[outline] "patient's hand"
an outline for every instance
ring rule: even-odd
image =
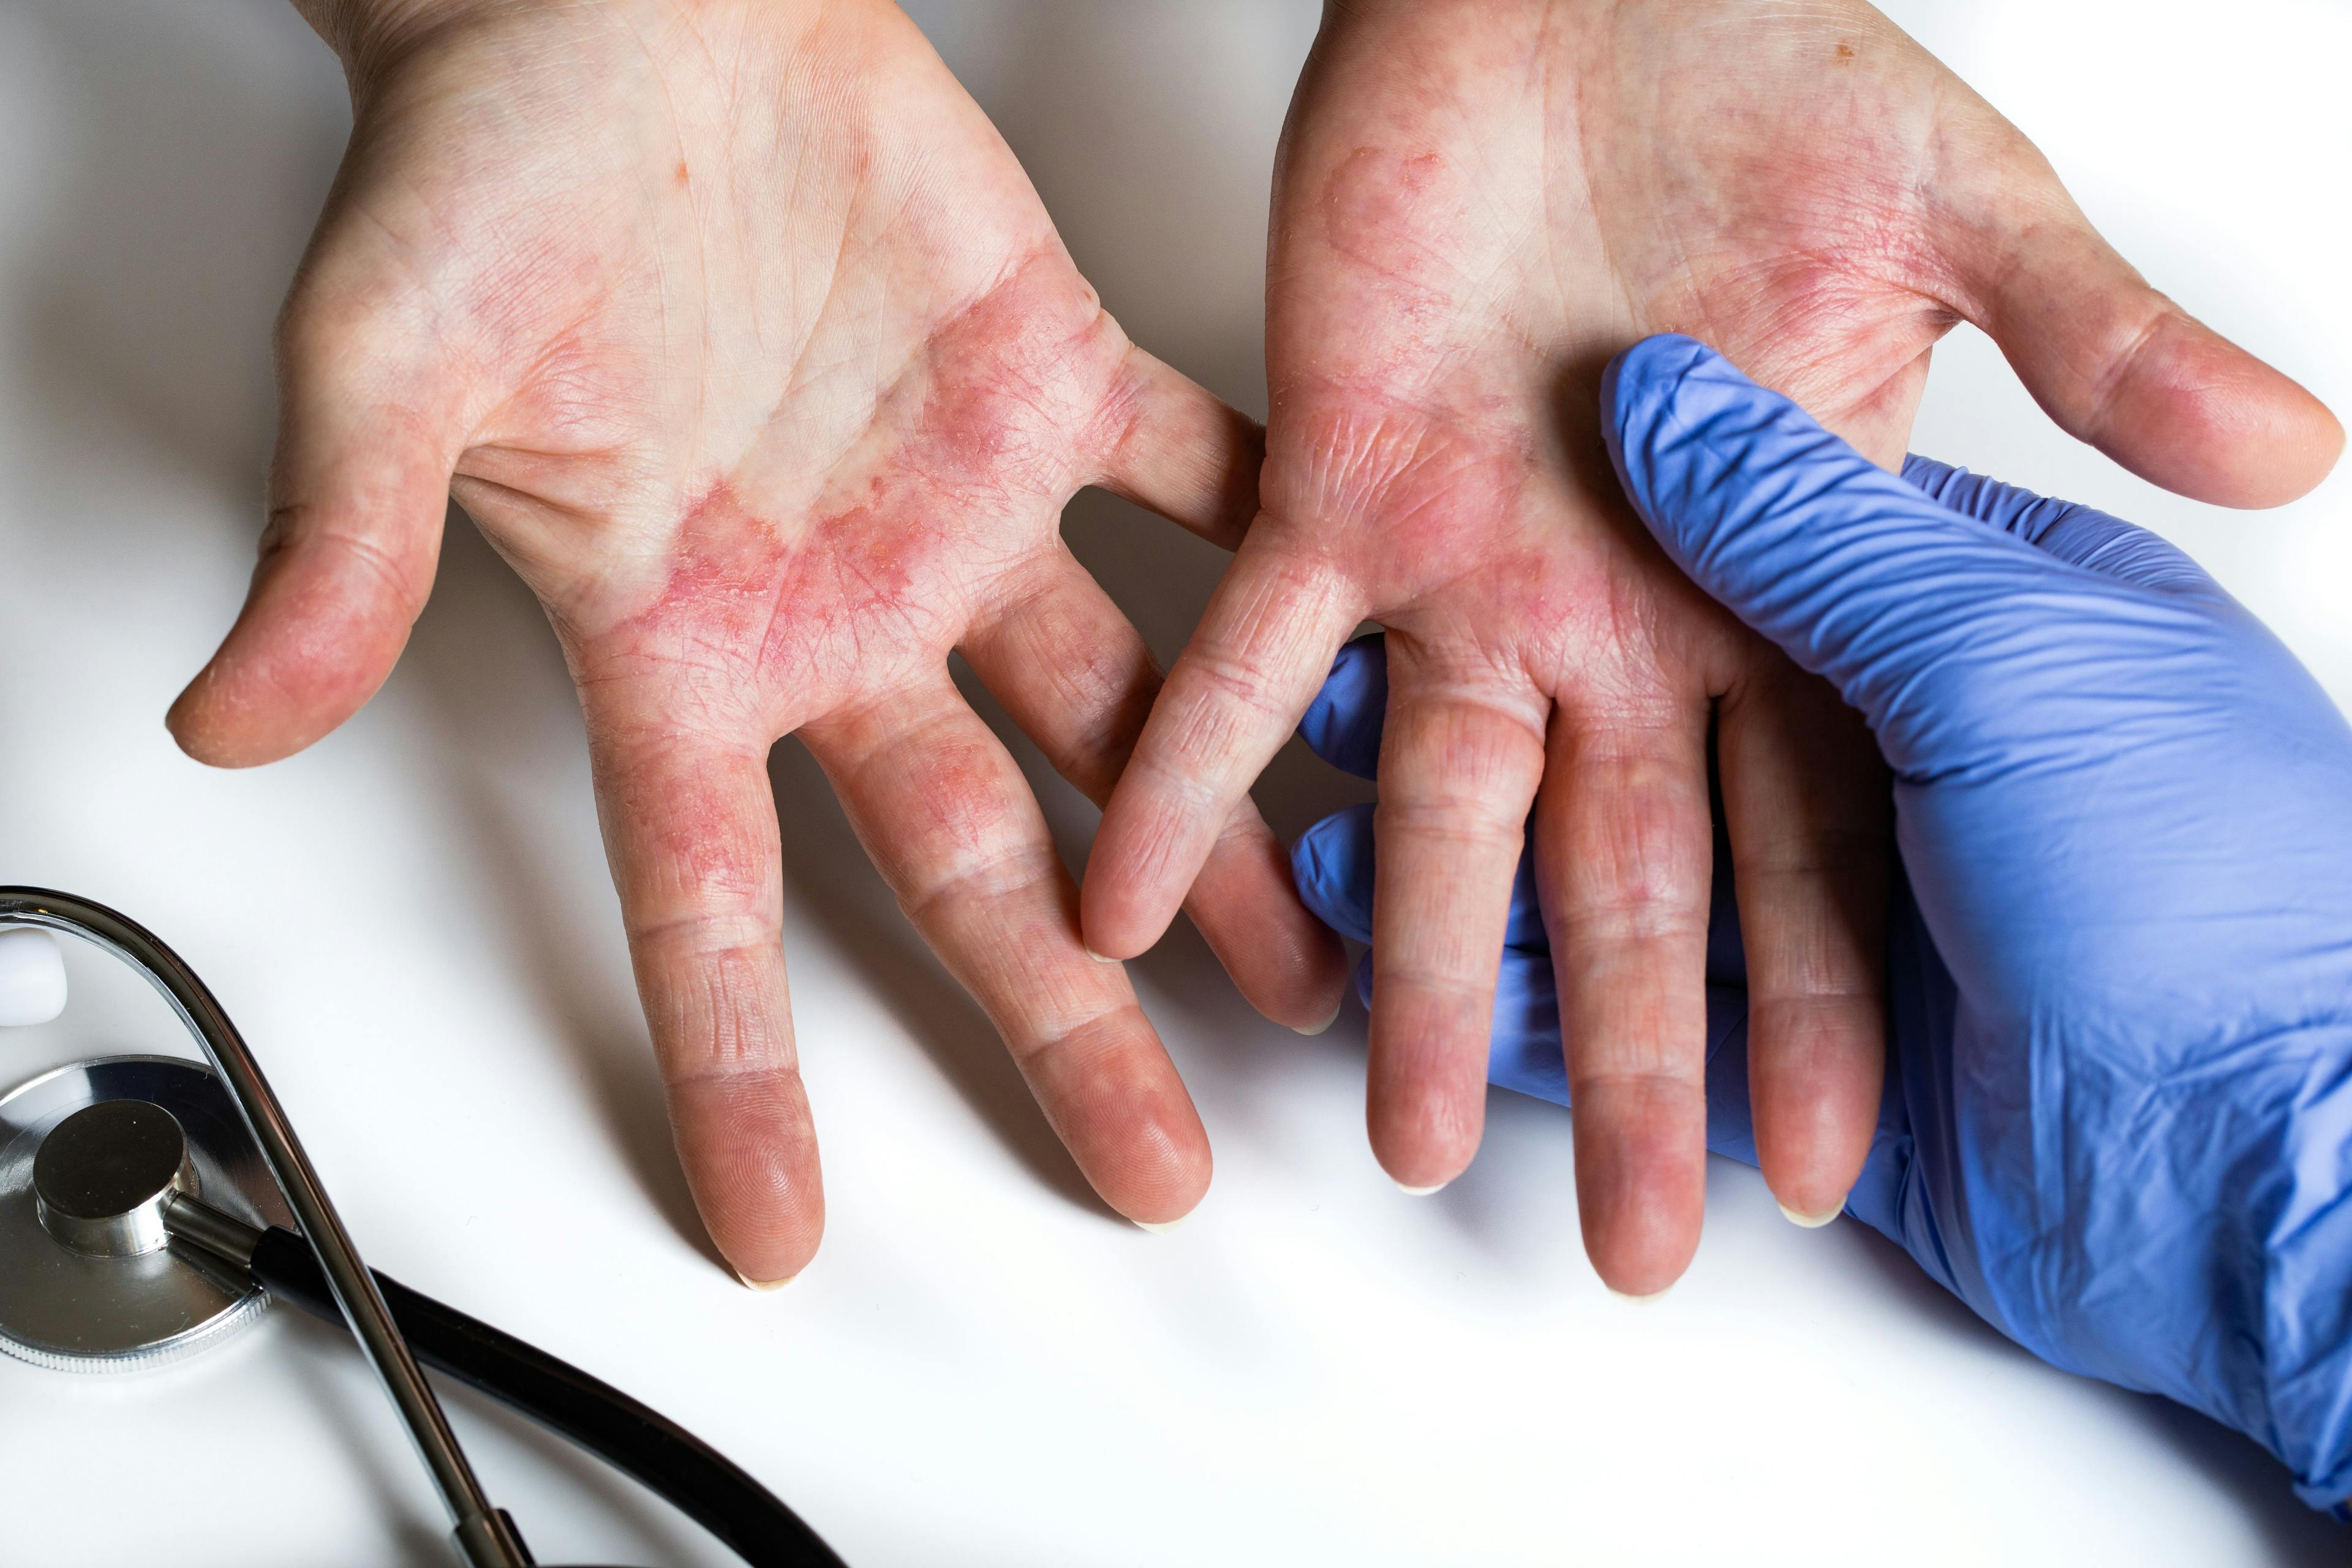
[[[1683,1271],[1700,1228],[1705,1127],[1703,976],[1711,870],[1707,746],[1717,745],[1753,993],[1753,1105],[1762,1166],[1784,1205],[1803,1215],[1834,1213],[1864,1158],[1879,1097],[1886,791],[1853,716],[1675,574],[1623,508],[1597,435],[1596,379],[1612,353],[1663,329],[1697,333],[1890,467],[1900,458],[1936,339],[1960,318],[1986,327],[2053,418],[2155,481],[2213,501],[2254,507],[2291,500],[2325,474],[2342,436],[2316,402],[2156,295],[2094,232],[2023,136],[1868,6],[1723,0],[1364,0],[1331,9],[1295,102],[1276,178],[1268,310],[1272,412],[1262,514],[1155,710],[1104,822],[1085,888],[1085,925],[1095,950],[1127,956],[1156,939],[1246,783],[1284,739],[1360,618],[1385,625],[1391,689],[1381,779],[1370,1121],[1376,1152],[1401,1184],[1426,1187],[1461,1171],[1480,1136],[1490,1001],[1528,812],[1561,999],[1586,1243],[1603,1279],[1628,1292],[1656,1291]]]
[[[806,740],[909,918],[991,1015],[1079,1164],[1115,1208],[1146,1223],[1183,1215],[1209,1178],[1205,1135],[1122,970],[1082,948],[1074,889],[1013,761],[950,682],[953,648],[1079,788],[1105,799],[1158,684],[1139,637],[1059,541],[1058,513],[1077,488],[1101,483],[1230,544],[1248,515],[1258,454],[1252,426],[1129,342],[1077,273],[1013,157],[908,22],[885,3],[316,5],[313,17],[348,62],[357,115],[351,148],[280,326],[282,419],[263,557],[241,619],[171,714],[183,745],[209,763],[260,763],[303,747],[348,717],[384,679],[426,595],[451,490],[545,603],[582,692],[605,836],[680,1150],[701,1211],[730,1262],[754,1281],[789,1279],[812,1255],[823,1223],[816,1152],[788,1013],[769,746],[787,731]],[[1337,942],[1297,905],[1277,845],[1238,796],[1189,907],[1248,994],[1273,1016],[1306,1027],[1329,1016],[1343,984]]]

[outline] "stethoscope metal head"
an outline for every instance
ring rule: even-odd
[[[47,932],[77,935],[131,964],[165,999],[197,1040],[300,1235],[309,1242],[338,1306],[376,1373],[449,1510],[460,1555],[474,1568],[527,1568],[531,1559],[505,1515],[490,1504],[466,1455],[251,1051],[219,1004],[189,966],[148,931],[102,905],[48,889],[0,887],[0,1021],[36,1022],[54,1015],[65,1003],[63,969]],[[173,1279],[176,1248],[122,1257],[95,1257],[61,1245],[41,1223],[31,1173],[37,1142],[25,1147],[21,1215],[48,1250],[33,1252],[70,1280],[72,1269],[100,1268]],[[170,1307],[139,1297],[123,1314],[79,1313],[83,1317],[130,1316],[136,1325],[116,1331],[89,1328],[65,1352],[41,1348],[40,1336],[65,1331],[41,1307],[56,1298],[27,1288],[25,1308],[34,1325],[26,1345],[64,1365],[78,1354],[87,1358],[115,1338],[134,1342],[155,1329],[147,1309],[169,1316]],[[186,1344],[217,1322],[219,1314],[208,1314],[163,1337],[160,1344]],[[60,1107],[42,1133],[96,1099]],[[154,1100],[182,1121],[177,1107]]]
[[[268,1297],[217,1266],[199,1248],[169,1247],[163,1209],[173,1194],[185,1193],[255,1225],[288,1226],[292,1218],[216,1075],[200,1063],[157,1056],[123,1056],[76,1063],[43,1074],[0,1097],[0,1352],[45,1366],[75,1372],[119,1372],[172,1362],[226,1342],[261,1314]]]
[[[249,1050],[209,992],[180,959],[141,928],[98,904],[37,889],[0,888],[0,1026],[44,1023],[64,1008],[67,974],[51,931],[77,935],[124,960],[156,986],[203,1047],[211,1067],[163,1056],[112,1057],[57,1068],[0,1096],[0,1351],[56,1369],[98,1371],[152,1364],[221,1342],[257,1316],[271,1291],[318,1316],[342,1319],[376,1370],[452,1513],[456,1546],[471,1568],[529,1568],[532,1560],[509,1519],[487,1502],[403,1331],[404,1320],[433,1364],[523,1411],[664,1492],[754,1563],[840,1568],[840,1561],[814,1532],[754,1480],[684,1429],[586,1373],[371,1270],[361,1261]],[[385,1292],[403,1303],[396,1320]]]
[[[32,1174],[37,1218],[53,1239],[75,1251],[93,1257],[121,1258],[143,1256],[169,1245],[163,1215],[167,1202],[195,1188],[186,1137],[176,1118],[153,1101],[129,1098],[98,1101],[70,1114],[45,1135],[35,1157]]]

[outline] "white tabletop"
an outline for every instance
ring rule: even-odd
[[[1663,1305],[1632,1310],[1602,1292],[1578,1245],[1565,1114],[1503,1093],[1471,1173],[1433,1201],[1402,1197],[1374,1167],[1360,1131],[1361,1013],[1310,1041],[1250,1015],[1188,933],[1146,958],[1138,978],[1216,1142],[1215,1189],[1181,1230],[1148,1236],[1090,1200],[979,1016],[911,938],[797,746],[778,749],[796,1010],[824,1142],[832,1220],[819,1261],[786,1292],[754,1297],[712,1263],[675,1167],[594,827],[577,713],[551,638],[527,595],[467,529],[452,531],[436,595],[399,673],[362,717],[305,756],[249,774],[211,773],[179,756],[159,719],[237,604],[251,557],[268,420],[268,323],[339,153],[345,116],[337,67],[277,0],[19,0],[0,10],[0,880],[61,886],[121,907],[181,948],[243,1023],[373,1262],[621,1384],[712,1440],[800,1508],[857,1568],[986,1564],[2323,1563],[2346,1550],[2254,1447],[2163,1405],[2056,1373],[1998,1338],[1863,1226],[1790,1227],[1751,1172],[1718,1162],[1697,1264]],[[2041,141],[2098,223],[2160,286],[2352,411],[2344,87],[2352,12],[2327,0],[1913,0],[1895,14]],[[1316,20],[1312,0],[930,0],[919,13],[1028,164],[1082,265],[1137,337],[1244,406],[1263,406],[1257,342],[1265,176],[1290,82]],[[277,1312],[236,1345],[151,1374],[76,1378],[0,1361],[0,1560],[48,1566],[437,1563],[438,1509],[357,1356],[323,1327]],[[2352,699],[2352,477],[2276,515],[2227,515],[2157,493],[2048,426],[1986,342],[1964,329],[1939,353],[1917,447],[2151,522],[2189,545]],[[450,1400],[484,1478],[549,1562],[729,1563],[666,1506],[479,1400]],[[1091,496],[1070,531],[1163,654],[1173,651],[1220,565],[1213,551]],[[159,1003],[89,956],[64,1021],[0,1041],[0,1084],[79,1054],[183,1047]],[[1309,758],[1286,754],[1261,794],[1285,833],[1352,795]],[[1076,859],[1092,816],[1015,741]]]

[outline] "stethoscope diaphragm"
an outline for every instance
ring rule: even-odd
[[[207,1066],[162,1056],[122,1056],[79,1062],[47,1072],[0,1097],[0,1352],[54,1370],[114,1372],[155,1365],[222,1343],[259,1317],[268,1299],[263,1291],[186,1246],[118,1248],[115,1256],[52,1214],[45,1225],[35,1171],[45,1142],[62,1123],[96,1106],[121,1106],[120,1135],[140,1126],[134,1109],[142,1104],[165,1111],[184,1139],[184,1181],[209,1205],[257,1226],[289,1226],[293,1219],[223,1084]]]

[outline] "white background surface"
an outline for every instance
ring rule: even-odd
[[[268,323],[339,153],[346,118],[336,65],[272,0],[16,0],[0,5],[0,880],[59,885],[122,907],[182,949],[244,1024],[371,1259],[642,1394],[740,1460],[803,1511],[854,1564],[2323,1563],[2347,1549],[2252,1446],[2161,1405],[2055,1374],[1996,1337],[1856,1224],[1805,1234],[1783,1223],[1751,1172],[1717,1163],[1698,1263],[1664,1304],[1631,1310],[1604,1295],[1577,1243],[1564,1114],[1500,1094],[1475,1169],[1433,1201],[1397,1194],[1362,1144],[1360,1012],[1312,1042],[1255,1018],[1186,932],[1139,965],[1139,981],[1216,1141],[1216,1187],[1181,1230],[1146,1236],[1090,1201],[979,1016],[911,939],[797,747],[778,750],[796,1005],[832,1196],[825,1249],[790,1290],[756,1298],[712,1264],[674,1166],[593,825],[576,711],[551,637],[524,592],[463,528],[405,663],[361,719],[307,755],[254,774],[210,773],[175,752],[159,716],[228,621],[248,572],[268,430]],[[2343,289],[2351,12],[2335,0],[1914,0],[1895,16],[2040,140],[2098,223],[2162,288],[2352,411],[2352,314]],[[1083,267],[1137,337],[1244,406],[1263,407],[1257,341],[1265,179],[1283,109],[1318,10],[1308,0],[933,0],[918,13],[1029,166]],[[15,1564],[437,1563],[438,1511],[359,1361],[316,1324],[276,1313],[234,1348],[150,1375],[79,1379],[0,1363],[0,1558]],[[1985,342],[1964,329],[1939,355],[1917,447],[2151,522],[2190,547],[2352,699],[2352,479],[2270,516],[2221,514],[2153,491],[2047,426]],[[479,1466],[546,1561],[731,1562],[659,1503],[469,1397],[451,1403]],[[1174,650],[1219,566],[1213,552],[1100,497],[1083,498],[1070,532],[1164,655]],[[159,1004],[87,962],[66,1021],[0,1042],[0,1083],[82,1053],[179,1047]],[[1286,754],[1260,796],[1286,834],[1347,796],[1313,760]],[[1075,859],[1093,814],[1032,766]]]

